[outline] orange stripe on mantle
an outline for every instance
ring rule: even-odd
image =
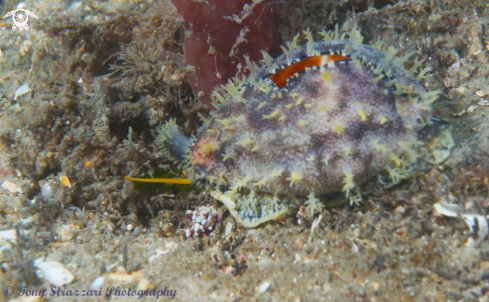
[[[296,63],[292,64],[270,76],[269,78],[278,88],[283,89],[285,86],[288,79],[293,75],[304,70],[309,67],[317,66],[321,66],[325,65],[331,61],[340,61],[351,60],[350,58],[345,56],[339,55],[319,55],[317,56],[311,56],[304,59]]]

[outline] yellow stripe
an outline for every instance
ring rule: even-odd
[[[129,180],[141,182],[156,183],[163,183],[182,184],[192,184],[192,181],[189,180],[184,178],[140,178],[126,177],[128,176],[124,177],[124,178]]]

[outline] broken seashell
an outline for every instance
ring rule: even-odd
[[[460,214],[462,209],[459,209],[458,205],[448,203],[443,200],[433,205],[433,216],[440,216],[461,218],[465,221],[469,228],[471,233],[475,233],[478,237],[477,241],[477,245],[483,240],[485,239],[489,232],[489,224],[488,219],[486,216],[474,214]]]
[[[45,280],[54,285],[59,287],[72,282],[75,276],[68,270],[59,262],[55,261],[44,261],[44,257],[41,258],[34,260],[34,266],[39,269],[36,272],[38,277]]]
[[[11,193],[16,193],[23,194],[23,192],[22,188],[18,185],[9,181],[4,181],[2,184],[2,188],[7,190]]]
[[[476,108],[477,110],[477,106],[473,105],[469,106],[466,110],[466,113],[470,114],[471,113],[475,111]]]
[[[477,104],[480,106],[489,106],[489,101],[485,99],[481,99],[483,100],[480,100]]]
[[[469,114],[473,112],[477,109],[477,106],[473,105],[472,105],[458,113],[454,114],[451,115],[454,116],[459,116],[459,117],[465,114]]]
[[[17,89],[14,94],[14,101],[20,96],[24,95],[32,91],[26,84],[24,84]]]
[[[0,246],[6,245],[12,243],[16,244],[15,243],[17,242],[17,236],[16,231],[15,229],[12,229],[8,230],[0,231]]]
[[[165,239],[165,245],[164,247],[160,247],[155,250],[156,254],[161,255],[166,254],[171,251],[176,249],[179,245],[176,243],[172,241],[166,241]]]

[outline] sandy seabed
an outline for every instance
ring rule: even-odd
[[[183,57],[184,24],[170,2],[100,1],[64,1],[24,1],[24,7],[39,17],[29,19],[30,31],[12,31],[12,18],[0,21],[0,283],[0,300],[39,301],[39,294],[47,301],[146,300],[216,301],[487,301],[489,273],[489,245],[485,237],[487,232],[489,159],[488,154],[489,87],[487,79],[489,67],[489,5],[484,1],[400,1],[395,4],[373,1],[374,7],[368,8],[368,1],[358,1],[354,10],[351,1],[288,1],[278,3],[280,30],[286,41],[308,27],[314,33],[338,24],[341,31],[348,31],[357,23],[368,45],[380,40],[399,49],[398,57],[412,50],[432,69],[422,84],[429,90],[442,90],[441,96],[434,106],[435,115],[450,123],[456,146],[443,164],[426,167],[425,173],[389,189],[367,186],[361,206],[328,207],[313,217],[302,207],[295,207],[283,220],[270,222],[253,229],[244,229],[205,190],[184,192],[170,186],[156,192],[135,189],[124,177],[168,167],[154,143],[157,126],[174,117],[187,135],[195,134],[200,122],[197,113],[207,114],[208,110],[194,96],[187,81],[188,68]],[[208,205],[215,207],[224,215],[210,237],[187,239],[180,230],[186,220],[184,211]],[[435,215],[434,204],[455,203],[456,212],[478,217],[477,228],[460,218]],[[1,2],[3,14],[16,7],[17,3]]]

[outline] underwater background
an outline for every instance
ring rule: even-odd
[[[489,246],[487,241],[489,200],[489,84],[489,4],[483,0],[380,1],[235,0],[113,1],[0,1],[1,17],[16,9],[29,10],[28,29],[14,28],[13,16],[0,20],[0,286],[0,301],[38,301],[43,289],[49,295],[52,286],[65,289],[42,299],[51,300],[88,301],[105,299],[154,300],[157,294],[161,300],[248,301],[485,301],[488,290]],[[249,76],[247,57],[260,66],[264,49],[272,58],[279,56],[299,32],[299,44],[306,44],[308,30],[315,41],[320,41],[324,30],[347,36],[358,29],[366,45],[377,45],[382,51],[395,48],[394,60],[411,53],[415,54],[402,62],[405,69],[411,69],[420,59],[428,69],[419,82],[428,91],[440,91],[432,114],[449,125],[454,145],[445,161],[435,164],[421,160],[415,174],[388,189],[373,182],[362,185],[362,200],[357,206],[333,195],[321,210],[313,213],[301,202],[293,204],[285,215],[252,228],[244,228],[222,203],[209,196],[209,187],[136,183],[123,177],[179,177],[184,172],[158,148],[157,133],[165,123],[173,120],[187,137],[196,136],[203,121],[213,110],[211,92],[234,76]],[[205,218],[207,231],[189,232]],[[76,296],[75,290],[91,290],[92,297]],[[37,293],[31,298],[20,290],[22,286]],[[110,292],[111,286],[120,286],[120,293]]]

